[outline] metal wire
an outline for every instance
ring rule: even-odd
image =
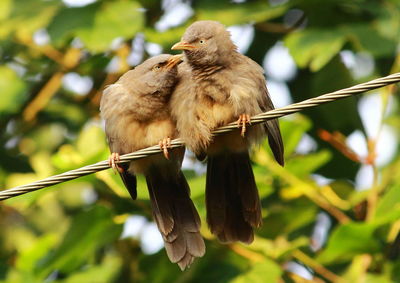
[[[309,99],[280,108],[256,115],[251,118],[251,125],[262,123],[272,119],[298,112],[302,110],[355,95],[364,92],[391,84],[400,82],[400,72],[364,83]],[[28,184],[1,191],[0,192],[0,201],[5,200],[20,195],[71,180],[103,170],[110,168],[107,161],[101,161],[96,163],[56,175]],[[133,160],[139,159],[162,152],[158,146],[151,146],[120,157],[120,163],[126,163]],[[237,123],[234,122],[219,128],[213,131],[213,135],[219,135],[234,130],[238,128]],[[181,139],[175,139],[171,141],[171,148],[175,148],[185,146]]]

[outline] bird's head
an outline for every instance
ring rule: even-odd
[[[163,54],[151,58],[147,60],[135,68],[132,72],[133,72],[127,79],[131,78],[135,78],[135,86],[142,86],[140,92],[147,93],[157,93],[161,94],[170,92],[170,89],[177,83],[178,79],[177,72],[178,72],[177,67],[182,61],[182,55],[175,55]]]
[[[236,51],[236,47],[233,43],[230,37],[230,33],[226,30],[225,26],[218,22],[214,21],[197,21],[187,28],[180,42],[177,43],[170,49],[175,50],[183,50],[190,65],[199,66],[224,65],[228,63],[233,52]]]

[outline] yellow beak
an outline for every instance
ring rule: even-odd
[[[176,65],[182,62],[183,60],[182,61],[183,55],[181,54],[177,54],[179,55],[174,55],[169,58],[166,65],[165,66],[167,69],[171,69]]]
[[[196,46],[192,45],[187,42],[183,41],[177,43],[172,46],[171,50],[192,50],[196,48]]]

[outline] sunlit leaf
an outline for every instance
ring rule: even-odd
[[[144,21],[143,12],[140,10],[141,6],[137,2],[120,1],[97,3],[83,7],[75,8],[65,8],[58,13],[49,27],[49,33],[52,38],[58,45],[66,39],[75,36],[79,38],[90,51],[97,52],[104,51],[110,48],[111,42],[118,37],[125,38],[133,37],[135,33],[141,29]]]
[[[270,282],[279,282],[280,274],[281,276],[282,271],[279,265],[278,265],[273,261],[266,258],[263,262],[257,263],[247,272],[239,276],[230,282],[234,283],[238,283],[253,282],[257,283]]]
[[[216,20],[221,22],[226,25],[231,25],[244,24],[250,22],[263,22],[280,16],[288,10],[288,5],[269,6],[265,1],[259,1],[249,2],[242,5],[237,5],[223,1],[201,1],[195,6],[199,21],[200,20]]]
[[[368,52],[374,56],[379,57],[390,55],[393,55],[396,51],[396,42],[384,37],[378,33],[375,29],[367,25],[351,25],[342,28],[346,32],[349,39],[355,46],[358,50]]]
[[[305,116],[301,115],[296,115],[294,119],[288,120],[280,120],[280,127],[285,147],[285,156],[289,156],[294,153],[295,149],[297,148],[298,144],[303,136],[311,127],[311,122]]]
[[[94,253],[97,248],[115,240],[120,234],[122,230],[122,226],[113,223],[111,211],[107,208],[102,206],[96,206],[86,211],[83,211],[75,217],[61,244],[55,249],[53,253],[49,253],[46,257],[42,259],[37,267],[36,273],[45,276],[56,269],[64,272],[70,272],[75,270],[87,261],[90,256]]]
[[[318,71],[328,63],[341,49],[345,42],[345,36],[342,32],[332,29],[309,29],[292,33],[285,39],[285,43],[294,59],[299,66],[303,68],[309,66],[312,71]]]
[[[326,248],[319,254],[318,259],[323,263],[341,262],[350,260],[353,256],[364,253],[373,253],[377,252],[382,248],[378,240],[372,236],[377,226],[371,224],[350,222],[352,223],[343,224],[337,227],[330,236]]]
[[[3,16],[0,16],[0,38],[6,38],[10,33],[14,33],[21,39],[29,42],[33,33],[39,29],[46,27],[61,4],[54,1],[46,1],[24,0],[2,1],[2,3],[4,10],[2,10]]]
[[[111,255],[106,257],[101,264],[97,265],[92,265],[88,267],[83,270],[73,273],[67,278],[63,280],[59,280],[58,282],[66,283],[87,282],[105,283],[112,282],[116,278],[121,267],[121,258]]]
[[[15,71],[5,66],[0,66],[0,88],[2,91],[2,95],[0,95],[0,118],[10,114],[17,113],[15,112],[19,111],[22,105],[25,101],[27,99],[26,86],[25,82],[17,75]]]
[[[291,158],[286,164],[286,169],[288,170],[297,176],[301,177],[302,176],[307,176],[312,173],[330,160],[331,156],[331,153],[327,151],[321,151],[319,152],[301,156],[301,155]]]
[[[44,236],[40,238],[34,243],[30,249],[23,250],[20,254],[17,260],[16,266],[19,270],[23,271],[32,272],[35,268],[38,261],[49,252],[51,248],[53,248],[56,242],[56,238],[54,234],[49,233]]]
[[[400,196],[400,186],[399,184],[395,184],[387,189],[385,193],[379,201],[377,207],[375,217],[379,219],[380,218],[387,217],[387,214],[389,214],[393,212],[393,210],[399,210],[400,208],[400,202],[399,204]]]

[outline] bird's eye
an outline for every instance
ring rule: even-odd
[[[162,67],[159,65],[157,65],[153,67],[153,70],[158,70]]]
[[[205,39],[204,41],[203,39],[199,41],[200,44],[204,44],[205,43]]]

